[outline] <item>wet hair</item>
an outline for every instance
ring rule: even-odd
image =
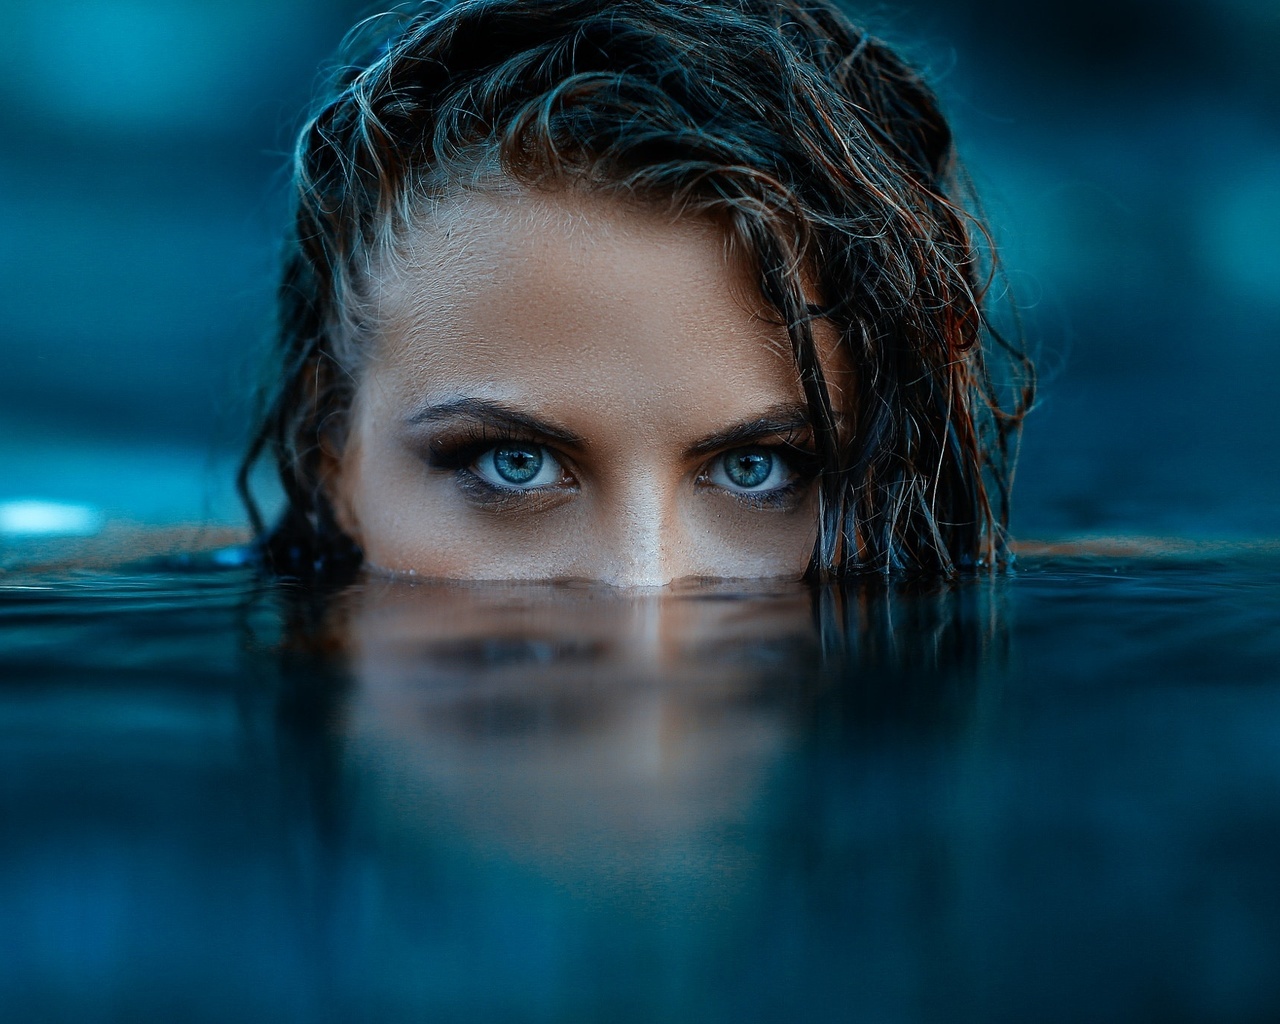
[[[279,290],[279,362],[268,383],[261,419],[242,465],[240,485],[267,562],[279,572],[300,575],[359,563],[359,552],[335,520],[323,477],[326,452],[340,451],[369,333],[364,311],[380,258],[433,199],[493,176],[531,188],[584,187],[718,221],[752,268],[762,297],[788,332],[819,455],[819,527],[809,575],[817,580],[871,571],[940,574],[1003,563],[1009,553],[1006,532],[1012,455],[1035,380],[1028,359],[992,327],[986,304],[996,265],[983,224],[973,212],[947,123],[930,88],[892,51],[824,0],[459,0],[372,22],[371,56],[341,69],[330,97],[300,134],[294,169],[296,215]],[[856,379],[843,423],[824,378],[811,326],[819,316],[833,324]],[[286,496],[283,516],[267,530],[247,487],[251,469],[263,457],[273,460]]]

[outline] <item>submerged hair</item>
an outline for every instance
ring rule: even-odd
[[[718,221],[752,265],[761,295],[786,327],[821,458],[818,535],[809,571],[816,580],[873,571],[941,573],[1000,564],[1008,558],[1008,498],[1017,437],[1034,392],[1034,372],[1025,354],[991,327],[986,301],[996,266],[986,229],[971,210],[949,127],[930,88],[891,50],[823,0],[464,0],[427,5],[379,34],[387,19],[371,22],[373,57],[342,69],[331,96],[300,134],[294,169],[296,215],[279,290],[279,361],[241,471],[240,487],[267,560],[279,572],[304,575],[359,564],[359,552],[338,526],[323,479],[324,453],[341,449],[369,329],[364,309],[382,258],[432,199],[494,175],[530,188],[584,187]],[[854,394],[834,400],[823,374],[811,326],[820,317],[832,323],[854,372]],[[286,497],[284,515],[268,530],[248,489],[249,471],[265,456],[275,464]]]

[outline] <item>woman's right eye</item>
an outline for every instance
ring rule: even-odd
[[[714,459],[705,475],[706,481],[730,492],[743,495],[761,495],[780,492],[796,480],[797,474],[774,448],[766,446],[748,446],[728,450]]]
[[[481,453],[470,468],[477,477],[496,489],[510,491],[531,490],[555,485],[563,478],[564,470],[560,463],[545,446],[531,443],[512,442],[498,445]]]

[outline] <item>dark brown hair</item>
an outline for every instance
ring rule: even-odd
[[[995,267],[985,229],[967,208],[949,127],[930,89],[897,55],[823,0],[463,0],[425,6],[384,34],[371,58],[343,68],[331,97],[302,131],[295,162],[296,216],[280,289],[279,362],[241,472],[241,488],[269,564],[290,575],[359,562],[359,553],[338,527],[321,479],[323,446],[339,446],[360,370],[360,304],[373,258],[432,196],[477,176],[481,167],[535,188],[582,185],[718,219],[754,266],[762,296],[787,327],[822,459],[819,534],[809,573],[816,579],[868,571],[941,573],[1002,563],[1007,554],[1006,523],[1012,449],[1034,389],[1030,362],[991,328],[984,302]],[[857,379],[851,424],[838,425],[810,327],[819,316],[834,324]],[[247,488],[249,470],[264,456],[275,461],[287,500],[283,517],[267,531]],[[1003,383],[992,380],[997,356]]]

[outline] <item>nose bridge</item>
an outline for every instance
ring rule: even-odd
[[[600,552],[597,575],[602,581],[617,586],[663,586],[689,573],[687,540],[682,529],[677,487],[662,480],[660,473],[636,473],[619,492],[608,513],[611,522],[606,534],[609,550]]]

